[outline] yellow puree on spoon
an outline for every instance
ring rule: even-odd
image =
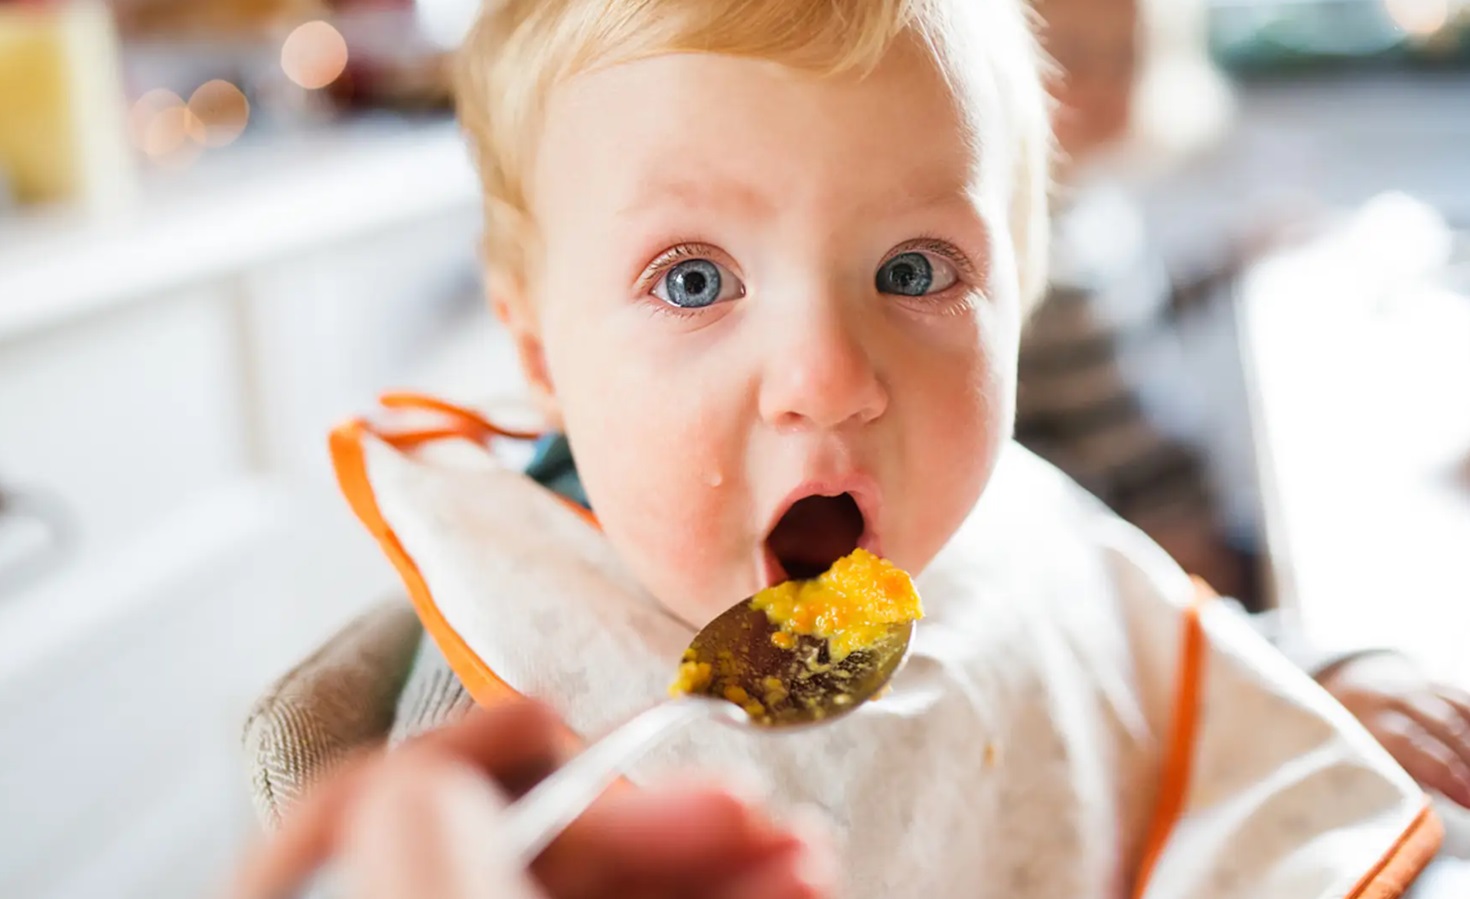
[[[750,608],[763,612],[776,628],[770,641],[781,650],[797,650],[800,636],[826,641],[825,659],[810,654],[803,661],[813,674],[827,674],[851,654],[871,648],[888,633],[891,626],[923,618],[922,604],[909,575],[891,562],[858,548],[815,579],[787,582],[761,591],[750,600]],[[725,686],[718,693],[759,719],[788,697],[787,691],[780,678],[768,677],[761,682],[763,695],[759,699],[731,681],[738,679],[737,660],[725,653],[714,664],[695,660],[692,649],[681,664],[670,695],[709,693],[716,678]]]

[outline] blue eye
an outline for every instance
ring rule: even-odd
[[[953,266],[943,260],[921,252],[905,252],[885,262],[876,275],[876,286],[880,293],[914,297],[919,297],[944,290],[953,285],[959,278]]]
[[[705,259],[691,259],[672,266],[653,287],[653,294],[670,305],[684,309],[701,309],[721,301],[742,295],[743,288],[738,279],[722,266]]]

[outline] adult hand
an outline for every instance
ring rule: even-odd
[[[343,896],[353,899],[561,899],[712,897],[723,899],[814,899],[830,895],[836,876],[832,855],[818,828],[781,828],[745,799],[723,787],[697,784],[613,791],[603,797],[546,850],[528,874],[503,850],[498,839],[504,806],[555,769],[565,757],[565,729],[551,712],[536,704],[521,702],[474,714],[463,723],[434,733],[394,751],[366,755],[349,763],[301,802],[273,839],[244,866],[230,894],[237,899],[293,898],[316,868],[332,858]]]
[[[1470,696],[1464,690],[1433,681],[1408,659],[1397,654],[1383,653],[1361,656],[1342,663],[1318,678],[1324,687],[1348,708],[1414,778],[1460,805],[1470,809]]]

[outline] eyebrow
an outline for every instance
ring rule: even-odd
[[[967,179],[954,177],[947,173],[941,177],[926,176],[901,179],[893,189],[884,193],[878,201],[888,210],[911,210],[924,209],[947,204],[969,196],[972,186]]]
[[[625,217],[646,214],[649,210],[669,205],[694,209],[718,209],[757,219],[772,217],[779,207],[782,192],[758,187],[741,180],[716,176],[671,178],[657,173],[636,182],[634,197],[619,209],[619,214]],[[864,215],[886,215],[946,205],[968,197],[971,186],[968,179],[947,171],[929,171],[902,178],[891,188],[884,191],[858,211]]]
[[[620,209],[620,214],[626,216],[636,215],[658,206],[669,205],[700,209],[715,208],[738,212],[751,217],[769,217],[776,208],[775,196],[752,185],[739,181],[714,176],[689,178],[672,178],[656,175],[638,181],[633,198]]]

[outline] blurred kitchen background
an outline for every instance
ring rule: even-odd
[[[486,311],[476,265],[477,185],[453,125],[443,63],[474,12],[475,0],[0,0],[0,895],[28,899],[204,894],[255,831],[237,739],[246,710],[263,687],[356,612],[395,593],[395,576],[337,499],[323,445],[327,428],[393,386],[475,399],[517,390],[507,346]],[[1239,374],[1193,414],[1211,419],[1237,499],[1265,536],[1265,590],[1320,640],[1401,645],[1470,684],[1470,57],[1470,0],[1214,0],[1209,19],[1211,50],[1236,83],[1239,107],[1229,137],[1149,201],[1187,246],[1191,222],[1212,222],[1243,210],[1313,210],[1313,233],[1264,256],[1193,325]]]

